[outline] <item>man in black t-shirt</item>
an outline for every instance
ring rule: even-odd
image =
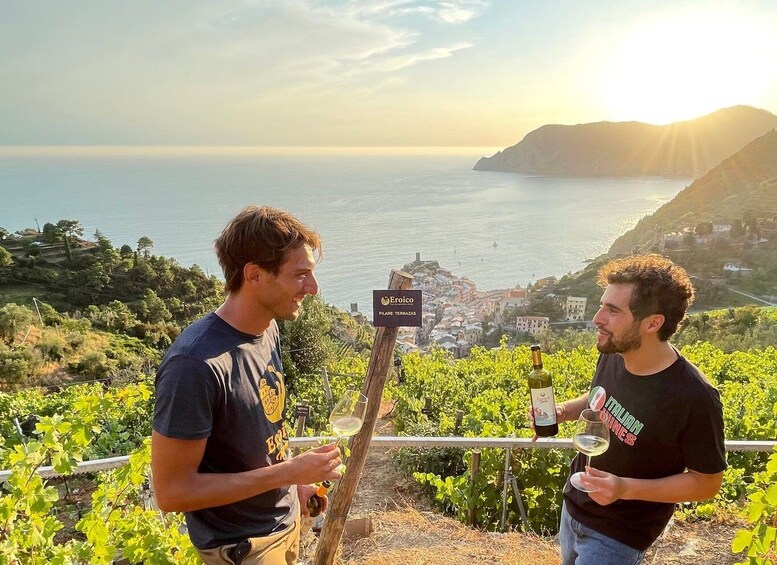
[[[641,562],[645,552],[669,522],[675,503],[711,499],[719,491],[726,466],[722,409],[718,392],[699,370],[668,343],[693,300],[695,293],[685,270],[657,254],[616,260],[601,268],[598,282],[605,288],[600,307],[593,320],[597,328],[597,349],[601,352],[590,392],[556,406],[559,421],[576,420],[587,406],[599,411],[609,430],[609,449],[591,460],[591,467],[585,467],[585,457],[579,453],[573,462],[571,472],[588,470],[579,481],[588,492],[577,489],[567,480],[559,535],[564,565],[619,565]]]
[[[334,443],[289,458],[288,437],[283,418],[286,392],[276,319],[296,320],[305,295],[318,293],[313,253],[320,250],[320,236],[284,210],[253,206],[243,209],[225,228],[214,245],[226,279],[227,298],[219,308],[185,329],[166,354],[157,373],[152,440],[152,473],[157,504],[164,511],[184,511],[191,541],[207,564],[243,563],[277,565],[296,563],[299,543],[299,518],[315,488],[312,483],[340,478],[340,456]]]

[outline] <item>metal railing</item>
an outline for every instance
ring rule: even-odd
[[[463,437],[380,436],[374,436],[371,441],[372,446],[388,448],[401,447],[434,448],[438,447],[451,448],[481,448],[522,449],[574,449],[571,438],[556,438],[540,439],[533,443],[530,438]],[[76,468],[67,476],[107,470],[120,467],[128,463],[129,456],[119,456],[98,460],[79,462]],[[727,440],[725,444],[726,451],[745,451],[749,452],[770,451],[777,445],[777,440],[761,441]],[[315,436],[311,437],[290,437],[290,447],[295,448],[318,446],[321,442],[336,441],[336,437],[326,436]],[[45,478],[52,478],[60,476],[49,466],[39,468],[38,473]],[[11,470],[2,470],[0,474],[0,483],[7,481],[11,474]]]

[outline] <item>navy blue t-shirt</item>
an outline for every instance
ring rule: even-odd
[[[282,370],[278,329],[275,321],[262,335],[256,336],[238,331],[212,312],[185,329],[173,344],[163,359],[156,376],[156,399],[153,427],[156,432],[170,438],[194,440],[208,438],[200,468],[200,473],[236,473],[280,463],[288,458],[288,434],[284,426],[285,384]],[[184,513],[190,537],[196,548],[207,549],[253,537],[268,535],[292,525],[296,517],[298,503],[295,487],[284,487],[227,505]]]

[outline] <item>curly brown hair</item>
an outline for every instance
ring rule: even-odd
[[[320,235],[288,212],[268,206],[247,206],[230,221],[215,242],[215,250],[226,280],[226,292],[238,291],[243,282],[243,269],[246,264],[253,263],[272,273],[277,275],[289,251],[307,245],[316,252],[318,260],[322,257]]]
[[[662,314],[665,320],[658,333],[659,340],[666,341],[673,335],[694,299],[694,288],[685,269],[666,258],[656,254],[649,254],[616,259],[603,266],[598,273],[598,284],[603,288],[610,284],[629,283],[634,285],[629,305],[632,315],[639,321],[652,314]]]

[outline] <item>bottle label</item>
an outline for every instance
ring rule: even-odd
[[[536,389],[530,389],[533,412],[534,413],[535,425],[542,426],[548,426],[556,423],[556,418],[555,403],[553,387]]]

